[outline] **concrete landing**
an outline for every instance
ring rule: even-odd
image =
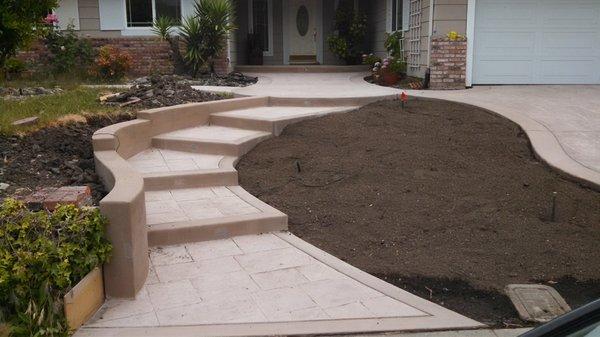
[[[108,300],[103,307],[75,336],[158,336],[241,335],[283,334],[428,329],[448,329],[481,327],[481,324],[388,284],[346,264],[286,232],[268,234],[241,236],[229,239],[152,248],[149,253],[151,271],[144,287],[135,300]]]

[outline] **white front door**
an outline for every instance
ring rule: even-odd
[[[289,51],[290,63],[307,63],[316,62],[317,56],[317,41],[320,36],[317,30],[318,24],[317,15],[319,0],[289,0],[288,13],[288,22],[283,24],[288,24],[289,40]]]
[[[600,84],[600,0],[477,0],[475,7],[475,30],[473,64],[473,84]]]

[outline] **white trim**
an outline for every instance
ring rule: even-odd
[[[324,48],[323,25],[323,0],[317,0],[316,17],[317,22],[316,25],[317,29],[316,44],[316,54],[318,64],[323,64],[324,60]],[[355,8],[357,8],[358,0],[355,0]]]
[[[430,0],[429,16],[428,29],[428,38],[427,59],[427,67],[431,67],[431,49],[433,33],[433,26],[434,14],[435,0]]]
[[[467,9],[467,25],[466,32],[467,44],[466,67],[466,86],[470,88],[473,84],[473,64],[474,50],[475,28],[475,12],[476,0],[468,0]]]
[[[128,27],[127,8],[127,0],[122,0],[123,8],[123,25],[124,29],[121,30],[121,34],[125,36],[149,36],[156,35],[151,31],[152,26],[146,27]],[[152,21],[156,20],[156,0],[151,0],[152,8]],[[183,20],[183,0],[179,0],[180,8],[180,20]],[[102,1],[100,0],[100,4]]]
[[[393,23],[394,16],[393,9],[393,2],[397,1],[401,2],[402,10],[402,26],[399,30],[397,26],[396,31],[401,31],[405,32],[409,30],[410,18],[410,0],[386,0],[386,30],[389,34],[394,32],[392,29],[394,24]]]
[[[267,14],[268,18],[268,36],[267,36],[269,43],[269,49],[264,51],[263,52],[263,56],[274,56],[274,49],[273,26],[273,0],[267,0],[268,12]],[[253,34],[253,0],[248,0],[248,31]]]
[[[289,58],[290,54],[289,41],[289,0],[282,0],[282,22],[283,44],[283,65],[290,65]]]

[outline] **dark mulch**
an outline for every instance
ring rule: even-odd
[[[220,100],[227,97],[222,94],[200,91],[192,88],[189,82],[186,78],[175,75],[158,75],[154,76],[144,77],[135,80],[130,88],[116,95],[110,96],[106,101],[107,104],[115,104],[131,106],[137,108],[155,108],[195,102],[200,102]]]
[[[600,194],[561,177],[535,159],[525,135],[516,124],[480,108],[455,103],[413,98],[404,112],[397,102],[376,102],[355,112],[305,121],[287,128],[281,137],[265,141],[243,158],[238,166],[241,184],[253,194],[289,215],[291,231],[311,243],[366,271],[423,296],[469,316],[499,326],[522,324],[502,290],[510,283],[547,282],[557,288],[571,305],[575,307],[600,297],[600,256],[598,250],[600,239]],[[552,220],[553,192],[557,192],[555,214]]]
[[[94,115],[86,116],[87,122],[71,122],[63,125],[44,128],[27,135],[16,135],[12,136],[0,135],[0,154],[2,158],[0,162],[0,182],[6,183],[10,185],[8,189],[0,192],[0,198],[11,196],[24,196],[41,187],[80,185],[91,186],[95,205],[106,193],[95,172],[92,144],[92,136],[95,131],[106,126],[135,118],[133,113],[124,113],[115,116],[103,115]]]

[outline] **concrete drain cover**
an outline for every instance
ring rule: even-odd
[[[525,321],[540,322],[547,322],[558,316],[570,311],[570,307],[555,289],[551,287],[543,285],[525,284],[513,284],[507,286],[505,290],[518,312],[520,317]]]

